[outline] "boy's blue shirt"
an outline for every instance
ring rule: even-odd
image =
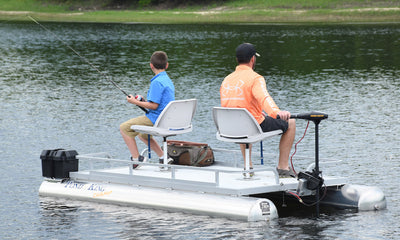
[[[159,104],[158,108],[154,110],[149,109],[148,113],[145,114],[154,124],[162,111],[169,102],[175,100],[175,89],[173,83],[166,72],[167,71],[163,71],[158,74],[152,78],[149,89],[147,95],[147,101],[153,102]]]

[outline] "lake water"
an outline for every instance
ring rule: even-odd
[[[400,24],[292,25],[188,25],[43,23],[53,34],[44,30],[32,22],[1,22],[0,27],[0,180],[0,239],[400,239],[400,195],[398,185],[400,181],[400,119]],[[343,212],[335,214],[322,214],[319,219],[307,217],[284,217],[274,221],[253,223],[181,213],[39,197],[38,189],[42,181],[40,154],[43,149],[63,148],[76,150],[80,153],[107,152],[117,158],[129,158],[129,153],[119,134],[119,123],[143,113],[139,109],[126,103],[125,96],[102,76],[64,45],[68,44],[121,86],[126,92],[145,95],[152,75],[148,62],[153,50],[164,50],[169,54],[170,65],[168,72],[176,85],[176,99],[197,98],[199,103],[194,122],[194,132],[174,138],[208,143],[213,147],[237,147],[216,141],[211,112],[212,106],[219,106],[219,86],[224,77],[235,68],[234,48],[242,42],[253,42],[261,56],[257,61],[256,70],[266,77],[268,90],[280,108],[296,113],[318,110],[329,114],[329,119],[320,124],[320,158],[343,160],[339,163],[321,166],[322,174],[347,177],[349,183],[378,186],[385,192],[387,199],[387,210],[376,212]],[[294,164],[298,171],[314,161],[296,156],[314,156],[314,127],[311,123],[306,136],[298,146]],[[264,141],[265,165],[276,166],[279,137]],[[298,119],[296,141],[301,138],[307,123]],[[81,163],[80,169],[88,166]]]

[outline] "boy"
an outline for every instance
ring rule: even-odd
[[[157,51],[152,54],[150,61],[150,67],[155,75],[151,80],[150,86],[147,95],[147,101],[137,99],[132,95],[127,96],[127,101],[140,107],[148,109],[148,112],[143,116],[136,117],[125,122],[120,125],[120,132],[131,154],[131,160],[142,162],[144,161],[144,157],[139,154],[135,138],[138,134],[141,140],[147,144],[148,142],[148,135],[136,132],[130,128],[133,125],[140,125],[153,126],[162,111],[169,102],[175,100],[175,90],[174,85],[166,72],[168,65],[168,58],[166,53],[162,51]],[[151,136],[150,141],[151,149],[160,157],[160,163],[163,159],[163,151],[156,141]],[[133,166],[134,169],[139,166],[135,163]]]

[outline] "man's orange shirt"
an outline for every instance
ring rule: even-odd
[[[271,117],[275,118],[280,110],[268,92],[266,87],[265,78],[254,71],[254,70],[247,66],[243,65],[239,65],[234,72],[227,76],[222,83],[220,88],[221,106],[226,107],[245,108],[252,114],[259,124],[265,119],[262,113],[262,109]]]

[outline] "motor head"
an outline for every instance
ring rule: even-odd
[[[291,118],[298,119],[303,119],[313,121],[320,121],[328,118],[328,114],[327,114],[320,112],[314,112],[313,110],[313,112],[297,114],[293,114],[292,113]]]

